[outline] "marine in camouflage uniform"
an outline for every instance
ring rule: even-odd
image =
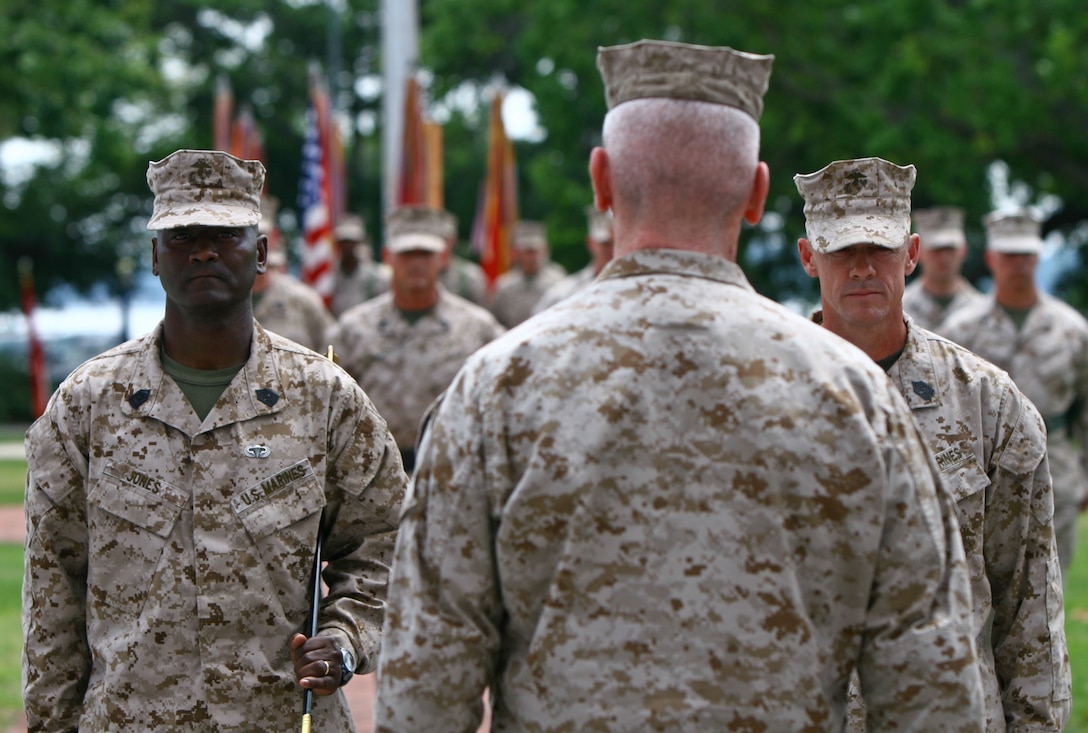
[[[1055,524],[1063,572],[1071,565],[1076,544],[1076,520],[1088,494],[1088,454],[1082,448],[1088,444],[1088,323],[1080,313],[1061,301],[1037,290],[1034,278],[1041,244],[1039,221],[1026,211],[1009,215],[995,214],[986,218],[988,238],[987,263],[995,274],[995,291],[954,315],[945,325],[946,336],[1006,370],[1042,414],[1047,427],[1047,450],[1054,490]]]
[[[1005,372],[955,343],[917,326],[902,310],[903,281],[918,261],[919,235],[910,235],[910,194],[916,172],[913,166],[900,167],[878,157],[835,162],[816,173],[794,177],[804,200],[808,238],[798,242],[802,263],[809,274],[820,279],[823,308],[812,319],[860,347],[889,372],[893,384],[906,400],[940,470],[943,487],[954,502],[971,579],[975,639],[986,702],[986,732],[1012,731],[1061,731],[1069,719],[1071,695],[1060,576],[1053,524],[1053,496],[1047,459],[1045,428],[1038,412]],[[864,731],[859,707],[854,712],[851,730]]]
[[[328,334],[339,362],[374,400],[381,414],[389,421],[390,429],[401,451],[405,466],[411,470],[418,426],[429,404],[444,390],[469,355],[504,332],[503,328],[488,311],[446,291],[436,282],[446,248],[439,235],[442,222],[441,211],[425,207],[403,207],[392,212],[387,219],[387,250],[391,255],[394,273],[392,291],[346,311]],[[407,285],[406,268],[419,266],[401,256],[418,251],[429,273],[416,284]]]
[[[333,292],[329,308],[334,316],[338,317],[352,307],[388,291],[390,276],[387,266],[382,263],[374,262],[364,222],[359,216],[345,215],[334,229],[334,238],[338,254],[337,262],[333,270]]]
[[[255,287],[253,310],[255,319],[267,329],[320,353],[325,353],[328,345],[325,337],[335,320],[316,291],[288,274],[277,272],[265,273],[267,280],[265,287],[258,292]]]
[[[378,649],[387,574],[406,478],[386,424],[348,374],[325,358],[239,318],[249,311],[249,284],[264,262],[265,243],[255,227],[264,166],[216,151],[180,151],[150,166],[148,180],[155,194],[155,268],[167,293],[166,317],[155,331],[83,363],[57,390],[44,414],[28,431],[26,575],[23,590],[25,708],[30,731],[227,731],[243,733],[293,729],[299,722],[303,686],[317,693],[314,713],[325,730],[352,731],[352,720],[339,687],[352,660],[360,673],[373,669]],[[221,349],[206,351],[204,358],[242,359],[240,366],[215,372],[236,372],[214,404],[195,409],[193,399],[206,393],[185,388],[173,374],[193,356],[183,322],[198,312],[206,316],[204,334],[218,317]],[[324,580],[329,589],[317,618],[318,637],[307,639],[311,571],[322,512],[328,513]],[[243,341],[222,337],[222,328],[250,335]],[[180,371],[208,374],[208,370],[184,365]]]
[[[561,266],[548,261],[548,247],[543,225],[538,222],[520,221],[515,225],[511,243],[515,266],[500,276],[495,283],[494,291],[490,297],[488,308],[505,327],[512,328],[531,316],[537,303],[546,291],[565,277],[566,273]]]
[[[935,207],[928,209],[915,210],[912,214],[912,221],[920,239],[919,262],[922,274],[907,286],[903,294],[903,310],[914,318],[915,322],[924,329],[940,333],[944,321],[956,311],[981,297],[981,293],[959,273],[967,253],[966,237],[963,231],[963,210],[956,207]]]
[[[758,156],[758,118],[772,58],[723,49],[644,41],[598,53],[610,105],[602,148],[593,150],[590,167],[598,205],[614,211],[618,253],[596,282],[472,355],[429,417],[398,543],[379,670],[376,720],[378,731],[473,730],[480,720],[482,690],[491,690],[493,731],[838,731],[844,726],[847,680],[858,667],[874,710],[874,729],[982,731],[981,687],[970,636],[970,597],[961,543],[908,408],[872,360],[836,337],[755,293],[734,260],[741,220],[758,223],[770,176]],[[632,208],[610,171],[629,171],[637,159],[648,212]],[[645,229],[624,229],[627,215],[645,223]],[[683,233],[661,242],[655,238],[673,227]]]

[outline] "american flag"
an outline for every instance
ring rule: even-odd
[[[329,121],[328,97],[311,75],[311,104],[307,112],[306,132],[303,147],[302,175],[300,180],[299,207],[302,225],[301,280],[315,289],[328,305],[331,301],[333,290],[334,243],[333,238],[334,221],[331,128]]]

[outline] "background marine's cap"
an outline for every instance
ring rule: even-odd
[[[642,40],[634,43],[598,49],[597,62],[605,87],[608,110],[628,101],[645,98],[667,98],[708,102],[738,108],[758,121],[763,111],[763,96],[767,90],[774,56],[746,53],[727,47],[715,47],[650,40]]]
[[[149,163],[146,182],[154,195],[153,212],[146,228],[154,231],[194,225],[209,226],[249,226],[258,224],[261,218],[260,195],[264,184],[265,168],[259,161],[240,159],[221,151],[199,150],[179,150],[159,161]]]
[[[992,251],[1009,254],[1038,254],[1042,248],[1041,227],[1043,223],[1025,208],[1011,212],[992,212],[983,219],[988,237],[987,248]]]
[[[547,245],[546,229],[543,223],[534,221],[518,221],[515,225],[511,239],[512,247],[529,250],[544,249]]]
[[[935,207],[931,208],[915,210],[912,215],[915,231],[920,235],[921,247],[931,249],[961,247],[966,245],[966,237],[964,233],[964,212],[961,208],[953,207]]]
[[[367,241],[367,235],[365,225],[361,217],[353,214],[343,214],[334,229],[334,239],[337,241],[361,243]]]
[[[613,238],[611,225],[612,219],[611,211],[600,211],[594,206],[590,205],[584,208],[587,218],[587,224],[588,236],[595,241],[600,242],[609,242]]]
[[[794,175],[795,185],[805,201],[804,209],[807,237],[815,251],[824,253],[833,252],[857,244],[869,243],[891,249],[898,249],[908,244],[910,233],[910,196],[916,177],[916,168],[912,165],[901,167],[878,157],[833,162],[816,173]]]
[[[445,234],[447,227],[441,210],[423,206],[406,206],[394,210],[386,216],[385,223],[386,235],[385,248],[393,254],[419,250],[440,254],[446,250]]]

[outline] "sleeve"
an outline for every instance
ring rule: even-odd
[[[376,730],[384,733],[440,730],[474,733],[483,718],[482,696],[497,662],[502,609],[495,567],[492,517],[487,496],[482,441],[483,430],[477,408],[466,395],[464,370],[439,404],[420,443],[417,466],[398,541],[378,675]]]
[[[384,421],[359,387],[345,378],[336,399],[343,404],[339,411],[333,410],[326,492],[328,501],[325,517],[328,536],[322,552],[327,561],[322,576],[329,592],[322,601],[318,634],[332,636],[354,651],[357,661],[356,673],[364,674],[374,670],[380,643],[388,581],[400,510],[408,480],[403,469],[400,454]]]
[[[1071,702],[1070,671],[1064,628],[1063,591],[1053,523],[1054,507],[1044,425],[1035,407],[1013,389],[999,425],[1012,427],[997,445],[990,469],[991,491],[985,513],[985,559],[994,612],[991,635],[996,672],[1009,731],[1062,731],[1069,718]]]
[[[984,715],[982,686],[971,633],[971,595],[965,557],[953,506],[947,492],[940,490],[938,471],[908,415],[901,420],[892,415],[885,447],[885,466],[888,495],[881,549],[872,589],[858,671],[870,730],[981,732]]]
[[[26,443],[28,461],[25,506],[27,530],[24,552],[24,577],[22,594],[24,703],[29,730],[42,733],[75,730],[79,727],[82,706],[90,675],[91,661],[86,633],[87,531],[85,496],[86,461],[64,437],[56,422],[62,401],[55,396],[47,411],[27,432]]]

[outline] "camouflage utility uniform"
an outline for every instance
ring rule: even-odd
[[[333,269],[334,281],[330,309],[334,317],[338,317],[354,306],[367,301],[390,290],[390,273],[384,264],[373,262],[368,252],[360,261],[354,271],[349,273],[344,271],[338,263]]]
[[[320,353],[325,353],[328,345],[325,341],[326,332],[334,324],[334,319],[317,292],[289,275],[272,273],[268,286],[262,291],[253,295],[253,316],[265,328]]]
[[[858,666],[877,728],[919,731],[981,731],[982,692],[971,641],[969,585],[957,524],[907,409],[880,369],[857,349],[754,292],[738,266],[724,259],[675,250],[646,250],[618,257],[603,270],[597,282],[471,356],[429,419],[398,542],[379,672],[377,723],[379,731],[474,730],[485,685],[491,685],[494,731],[835,731],[843,729],[848,676]]]
[[[408,454],[413,450],[420,421],[429,405],[446,387],[469,355],[501,334],[505,330],[488,311],[442,289],[435,307],[413,324],[394,306],[392,293],[388,293],[352,309],[343,315],[329,335],[340,363],[374,400],[380,412],[388,421],[390,429],[399,447]]]
[[[459,257],[451,256],[447,267],[443,270],[440,280],[448,291],[478,305],[484,305],[486,294],[486,277],[481,267],[473,261]]]
[[[940,470],[944,486],[954,499],[972,585],[975,637],[987,707],[986,731],[1062,731],[1068,719],[1071,699],[1070,673],[1064,628],[1063,597],[1053,526],[1053,498],[1046,454],[1046,433],[1038,412],[1015,385],[1007,373],[956,344],[917,326],[907,317],[908,335],[904,350],[888,373],[906,400]]]
[[[940,333],[943,329],[944,322],[953,314],[965,306],[983,297],[981,293],[964,278],[959,278],[959,286],[951,301],[945,307],[923,287],[922,279],[919,277],[907,286],[904,291],[902,301],[903,310],[912,317],[919,326],[927,330]]]
[[[1070,306],[1050,296],[1041,295],[1019,330],[1009,314],[989,296],[960,311],[946,323],[945,330],[948,337],[1006,370],[1043,416],[1047,429],[1047,451],[1053,484],[1057,541],[1063,570],[1069,566],[1076,544],[1076,523],[1080,504],[1088,492],[1087,452],[1077,446],[1088,446],[1088,322]]]
[[[287,643],[294,632],[306,632],[314,547],[323,507],[339,516],[325,545],[327,594],[319,616],[319,631],[355,652],[360,673],[372,669],[376,660],[390,557],[406,478],[385,423],[347,374],[324,358],[256,326],[249,358],[203,423],[160,363],[161,329],[87,361],[60,386],[45,414],[28,431],[26,583],[23,596],[25,702],[30,731],[106,730],[267,732],[293,730],[300,720],[301,697]],[[354,730],[343,694],[314,698],[323,730]]]
[[[495,285],[495,290],[490,300],[489,309],[505,327],[512,328],[531,316],[535,305],[547,290],[566,276],[565,270],[553,263],[545,263],[537,274],[528,277],[517,269],[513,269],[500,276]]]

